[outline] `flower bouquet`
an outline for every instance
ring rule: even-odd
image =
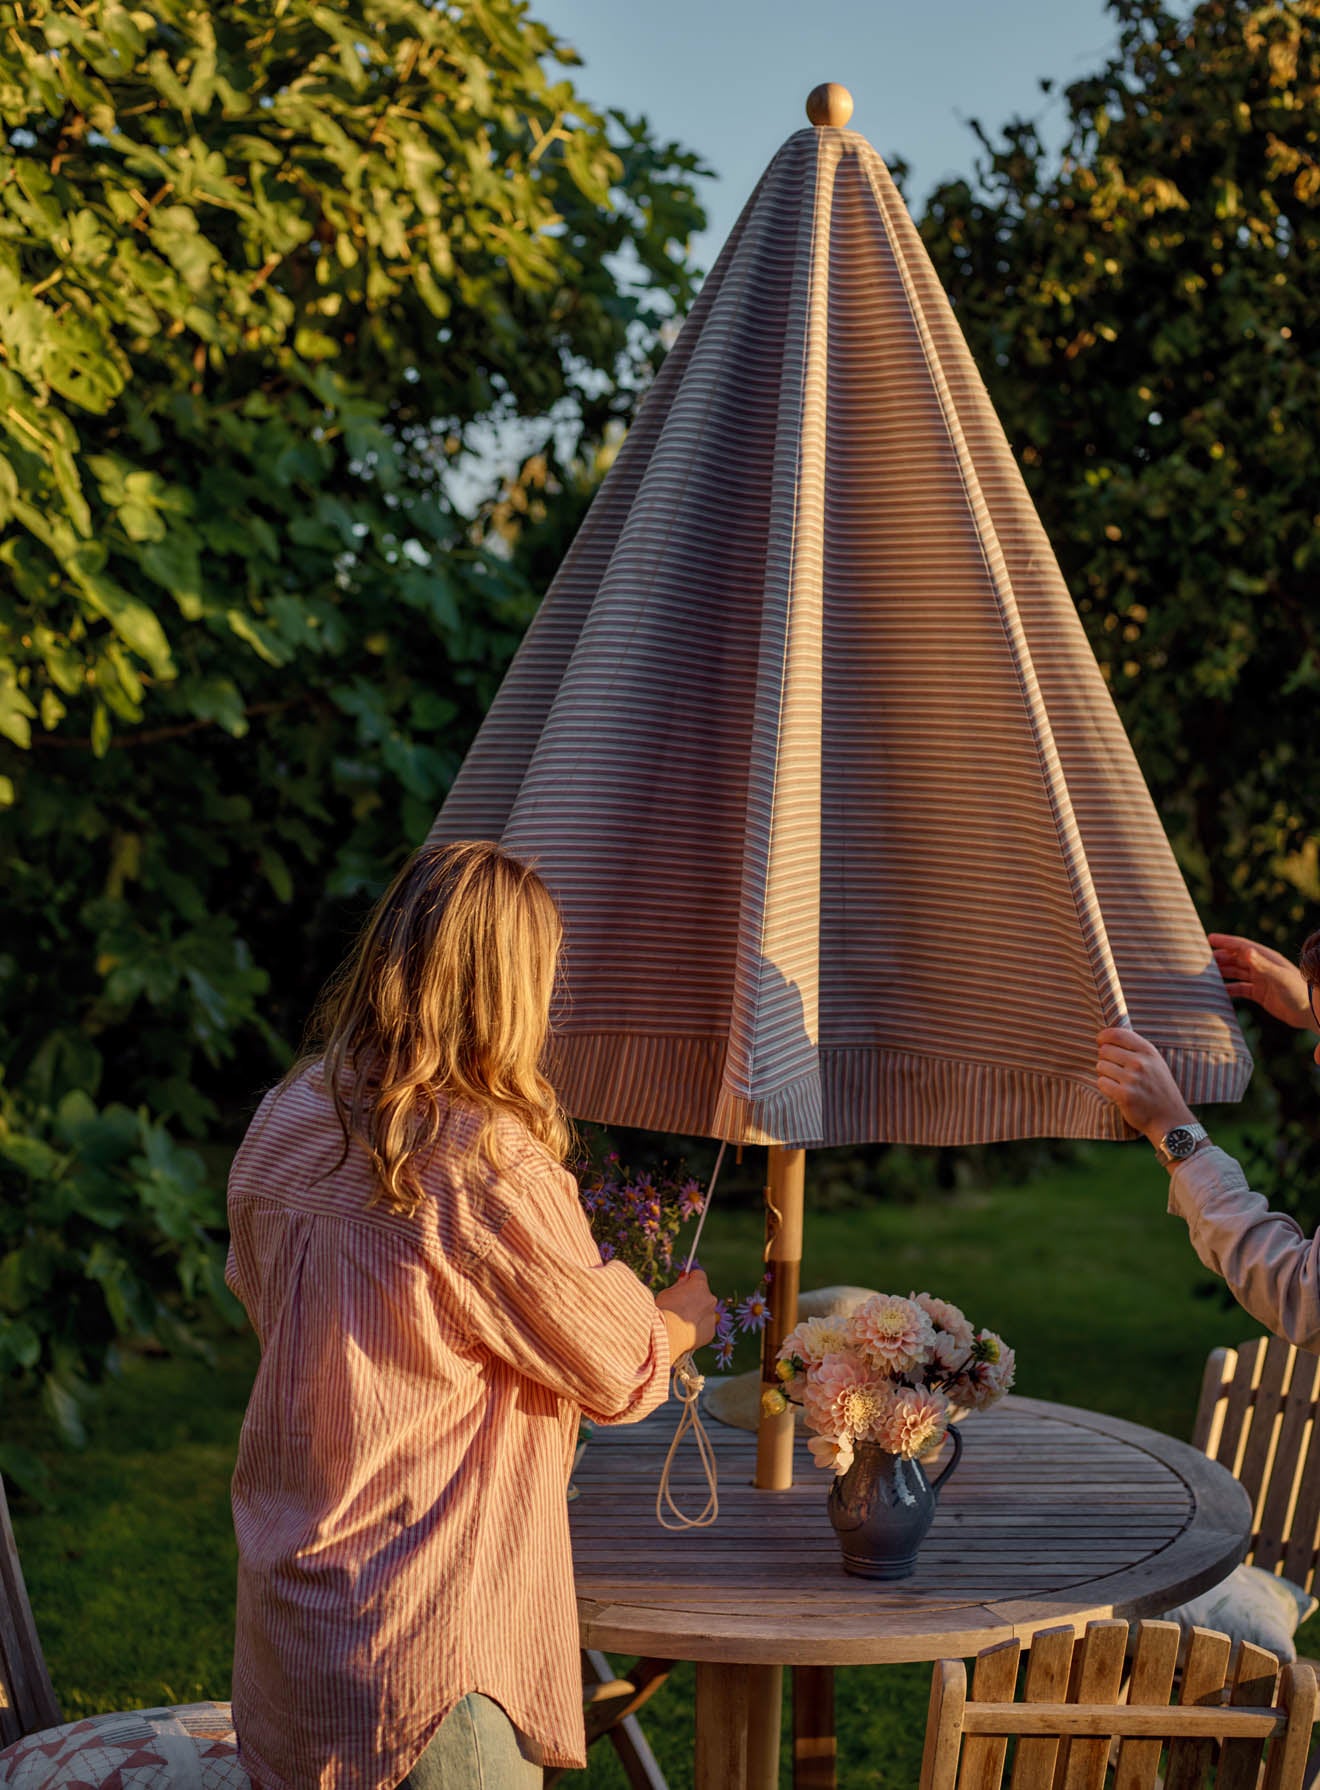
[[[618,1153],[611,1151],[599,1172],[581,1171],[581,1200],[603,1261],[620,1260],[635,1273],[652,1293],[673,1282],[682,1258],[676,1244],[684,1225],[701,1217],[706,1201],[700,1183],[683,1172],[633,1173],[621,1163]],[[717,1333],[711,1346],[720,1369],[732,1361],[736,1333],[761,1331],[768,1319],[767,1278],[745,1299],[718,1300]]]
[[[808,1319],[787,1336],[778,1354],[780,1389],[764,1395],[771,1409],[785,1409],[790,1401],[802,1405],[814,1460],[835,1474],[830,1496],[830,1515],[843,1544],[845,1569],[865,1577],[906,1577],[915,1567],[917,1549],[933,1518],[939,1486],[958,1465],[962,1440],[954,1430],[954,1455],[932,1486],[918,1463],[940,1445],[957,1413],[988,1408],[1009,1390],[1014,1377],[1015,1354],[995,1333],[974,1328],[958,1307],[923,1292],[909,1297],[877,1293],[846,1317]]]

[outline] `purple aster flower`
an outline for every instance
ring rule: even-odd
[[[738,1308],[737,1316],[740,1327],[746,1332],[758,1332],[764,1328],[769,1316],[769,1307],[764,1292],[759,1289],[744,1299]]]
[[[614,1258],[615,1252],[614,1246],[606,1240],[599,1243],[599,1251],[602,1262],[608,1262]]]
[[[699,1216],[704,1208],[705,1200],[699,1183],[694,1179],[689,1179],[679,1189],[680,1214],[683,1219],[688,1220]]]

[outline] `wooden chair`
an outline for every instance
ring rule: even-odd
[[[582,1650],[586,1738],[588,1749],[606,1737],[611,1742],[632,1790],[668,1790],[667,1783],[636,1718],[636,1712],[662,1687],[673,1667],[672,1660],[639,1659],[624,1678],[618,1675],[606,1655],[596,1650]],[[545,1790],[559,1783],[565,1773],[549,1769],[545,1776]]]
[[[1000,1790],[1011,1740],[1014,1744],[1009,1790],[1102,1790],[1112,1769],[1112,1790],[1194,1790],[1212,1778],[1216,1790],[1301,1790],[1317,1707],[1317,1683],[1309,1665],[1280,1666],[1274,1656],[1244,1642],[1230,1674],[1231,1644],[1227,1636],[1199,1628],[1193,1631],[1175,1704],[1170,1705],[1181,1638],[1178,1624],[1148,1621],[1139,1626],[1126,1699],[1121,1701],[1129,1627],[1124,1621],[1096,1621],[1079,1641],[1070,1627],[1042,1631],[1032,1641],[1020,1700],[1015,1701],[1021,1645],[1015,1640],[984,1651],[976,1660],[970,1696],[963,1661],[941,1660],[934,1667],[920,1790]]]
[[[1316,1575],[1320,1521],[1320,1424],[1316,1422],[1320,1382],[1320,1359],[1274,1336],[1211,1352],[1207,1361],[1193,1435],[1193,1444],[1237,1476],[1253,1501],[1254,1517],[1246,1563],[1277,1573],[1310,1592]]]
[[[25,1586],[2,1484],[0,1484],[0,1750],[30,1733],[61,1723],[62,1717],[41,1648]]]

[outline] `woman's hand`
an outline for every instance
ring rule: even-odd
[[[1216,963],[1231,997],[1254,1001],[1270,1014],[1297,1029],[1317,1029],[1310,1003],[1306,981],[1297,967],[1280,953],[1264,945],[1233,935],[1209,934],[1209,941]]]
[[[717,1319],[717,1301],[709,1286],[706,1274],[701,1269],[694,1269],[654,1296],[668,1331],[671,1360],[705,1345],[714,1338]]]
[[[1127,1122],[1158,1148],[1164,1135],[1173,1128],[1196,1122],[1169,1068],[1156,1046],[1130,1028],[1109,1028],[1099,1033],[1097,1069],[1099,1089],[1117,1104]]]

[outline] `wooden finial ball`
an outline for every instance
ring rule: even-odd
[[[808,118],[812,125],[820,127],[845,128],[855,107],[851,93],[841,84],[830,82],[815,87],[806,98],[806,110]]]

